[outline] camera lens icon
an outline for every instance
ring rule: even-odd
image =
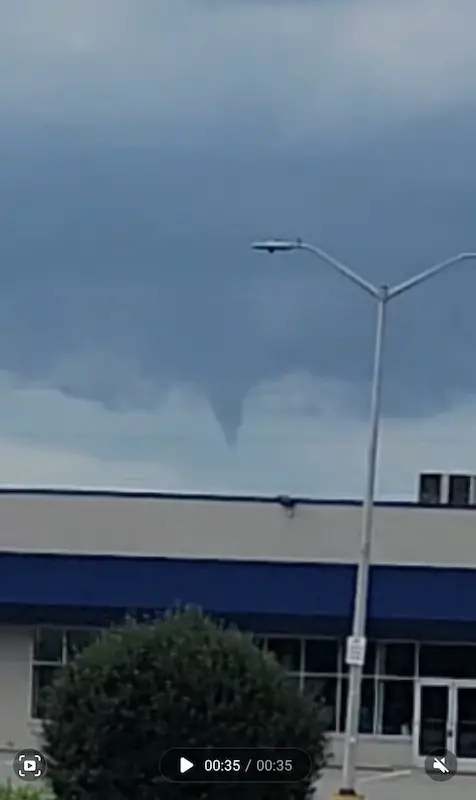
[[[18,778],[27,782],[33,782],[43,778],[47,770],[47,763],[45,757],[40,751],[32,749],[28,749],[18,752],[13,761],[13,769]]]

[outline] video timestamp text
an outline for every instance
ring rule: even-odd
[[[304,751],[296,748],[258,748],[254,749],[234,748],[173,748],[163,754],[160,761],[160,770],[164,778],[169,781],[185,783],[234,782],[295,783],[305,780],[312,771],[311,757]]]

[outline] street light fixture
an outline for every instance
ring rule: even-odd
[[[363,668],[365,659],[368,597],[376,481],[381,411],[381,399],[383,352],[387,306],[390,301],[440,273],[447,268],[476,258],[476,252],[461,253],[449,259],[438,263],[409,279],[392,287],[386,285],[374,286],[348,267],[318,247],[301,241],[271,240],[253,243],[252,249],[270,253],[303,250],[314,255],[374,298],[377,303],[377,317],[375,335],[371,397],[369,440],[367,454],[365,490],[362,507],[361,536],[354,600],[352,635],[347,638],[346,661],[349,667],[349,688],[347,705],[344,753],[342,776],[342,787],[336,797],[356,797],[356,771],[357,751],[361,705],[361,689]]]
[[[300,246],[297,242],[282,240],[274,240],[272,239],[261,242],[257,242],[252,245],[252,249],[263,252],[267,252],[271,254],[275,252],[287,252],[295,250]]]

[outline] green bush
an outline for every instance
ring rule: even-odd
[[[0,785],[0,800],[47,800],[51,797],[48,793],[38,789],[20,786],[14,786],[11,782],[5,785]]]
[[[233,797],[257,800],[305,800],[325,761],[325,738],[322,724],[314,702],[299,694],[272,655],[264,653],[254,645],[250,637],[217,624],[193,608],[170,612],[162,619],[149,624],[130,623],[111,632],[81,653],[64,671],[49,696],[43,748],[49,760],[49,779],[58,800],[161,800],[199,799],[228,800]],[[300,784],[172,784],[161,779],[159,768],[161,754],[171,747],[295,747],[308,751],[313,763],[313,774]]]

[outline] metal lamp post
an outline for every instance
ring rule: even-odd
[[[365,493],[363,498],[360,548],[355,588],[352,633],[347,640],[346,661],[349,666],[349,684],[342,779],[342,787],[338,793],[340,797],[356,797],[356,763],[361,703],[361,689],[363,668],[365,659],[369,574],[371,559],[371,547],[373,531],[373,514],[378,457],[379,435],[381,412],[381,399],[383,352],[387,306],[390,301],[452,266],[476,258],[476,252],[462,253],[437,264],[393,287],[373,285],[339,261],[318,247],[301,241],[270,240],[253,243],[253,249],[270,253],[300,250],[308,251],[359,287],[376,300],[377,308],[371,396],[370,425],[366,467]]]

